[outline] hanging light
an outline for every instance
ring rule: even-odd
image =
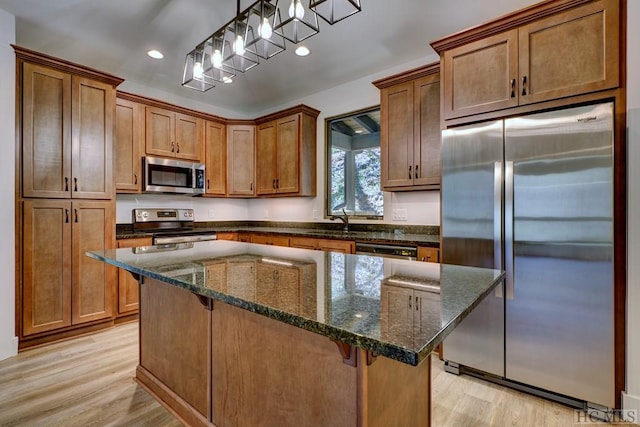
[[[182,84],[183,86],[198,90],[203,92],[215,87],[213,79],[205,73],[205,51],[204,42],[186,55],[185,65],[183,73],[183,77]]]
[[[237,0],[237,15],[186,55],[182,86],[205,92],[215,86],[214,82],[230,82],[237,72],[245,72],[259,64],[259,58],[268,59],[285,50],[285,39],[297,44],[319,32],[318,15],[331,25],[361,10],[360,0],[309,0],[308,9],[304,7],[308,0],[257,0],[247,9],[240,11],[240,0]]]
[[[310,0],[309,5],[309,9],[313,10],[318,16],[331,25],[332,25],[356,13],[361,11],[361,7],[360,0]]]
[[[275,6],[276,8],[273,31],[295,44],[296,44],[316,34],[319,32],[318,19],[316,13],[312,10],[305,10],[302,0],[276,0]]]
[[[268,0],[258,0],[249,8],[249,12],[247,16],[247,24],[253,28],[257,28],[257,33],[255,39],[247,44],[248,47],[254,50],[257,55],[264,59],[268,59],[285,50],[285,40],[282,35],[274,33],[273,28],[276,15],[276,7]]]

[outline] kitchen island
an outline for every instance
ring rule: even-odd
[[[140,282],[140,359],[135,379],[188,425],[243,426],[249,425],[286,426],[428,426],[430,422],[430,353],[495,287],[502,286],[503,274],[496,270],[426,263],[394,259],[224,241],[207,242],[89,252],[89,256],[130,271]]]

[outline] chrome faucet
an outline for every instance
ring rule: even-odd
[[[329,219],[333,221],[334,220],[338,219],[342,221],[344,226],[343,229],[344,232],[347,233],[349,232],[349,218],[344,208],[342,209],[343,215],[332,215]]]

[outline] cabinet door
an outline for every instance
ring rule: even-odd
[[[381,291],[380,333],[383,339],[393,340],[399,344],[412,345],[413,341],[412,333],[413,329],[414,306],[412,289],[382,284]]]
[[[441,324],[442,315],[441,310],[441,303],[440,294],[426,291],[414,290],[414,343],[416,344],[425,342],[433,332],[429,327],[434,324]]]
[[[112,143],[114,124],[115,100],[115,90],[111,85],[79,77],[73,76],[72,83],[72,197],[88,199],[113,199],[113,148]]]
[[[71,325],[71,205],[70,201],[30,200],[23,203],[23,240],[22,293],[22,335],[24,336],[56,329]]]
[[[275,121],[261,124],[257,129],[256,156],[256,194],[260,195],[267,194],[272,194],[276,192],[277,166],[277,126]]]
[[[324,239],[320,239],[318,242],[318,246],[321,250],[325,251],[340,252],[348,254],[354,253],[355,242],[351,241],[335,240]]]
[[[120,98],[116,99],[115,140],[115,159],[114,163],[116,192],[121,193],[140,193],[141,189],[141,160],[142,156],[141,149],[144,128],[141,119],[141,113],[142,105]]]
[[[217,237],[217,240],[221,240],[238,241],[239,239],[239,233],[235,232],[218,232],[216,233]]]
[[[441,177],[441,142],[440,119],[440,83],[439,74],[419,79],[414,82],[414,109],[415,113],[414,130],[414,185],[430,185],[439,186]]]
[[[206,279],[206,287],[220,292],[226,292],[227,286],[227,273],[226,275],[227,266],[226,262],[215,262],[211,263],[207,263],[205,268],[206,274],[205,281]]]
[[[205,125],[205,162],[206,184],[205,195],[213,195],[224,196],[226,192],[226,125],[215,122],[207,121]]]
[[[619,75],[619,41],[618,12],[619,2],[615,0],[600,0],[532,23],[519,29],[519,45],[520,49],[519,64],[521,89],[520,104],[525,104],[617,87]]]
[[[71,75],[45,67],[24,62],[23,66],[22,99],[22,153],[23,171],[22,184],[24,197],[70,198],[71,163]]]
[[[86,256],[87,251],[115,248],[115,202],[75,201],[72,204],[72,318],[73,325],[111,317],[113,308],[113,292],[117,277],[116,268]]]
[[[518,106],[518,40],[518,30],[512,30],[443,52],[441,74],[443,81],[443,118],[448,119]]]
[[[133,278],[129,272],[123,269],[118,269],[118,314],[130,314],[138,311],[139,303],[139,290],[138,281]],[[152,238],[134,238],[132,239],[121,239],[117,241],[117,248],[130,248],[142,246],[148,246],[152,245]]]
[[[439,250],[435,248],[427,247],[418,247],[417,257],[418,261],[427,262],[432,262],[436,263],[439,262]]]
[[[289,247],[289,239],[288,237],[273,235],[251,233],[251,243]]]
[[[164,109],[147,106],[145,108],[145,152],[149,155],[155,155],[167,157],[175,157],[175,113]]]
[[[175,157],[183,159],[201,162],[203,157],[202,151],[203,147],[204,131],[204,120],[199,118],[194,117],[179,113],[175,113]]]
[[[413,159],[414,131],[413,127],[414,117],[414,106],[413,97],[414,85],[412,81],[407,83],[400,84],[381,90],[381,130],[380,134],[381,152],[381,184],[383,188],[392,187],[411,186],[413,182]]]
[[[290,239],[290,247],[305,249],[312,250],[319,250],[318,243],[319,239],[314,238],[292,237]]]
[[[277,162],[276,189],[278,193],[298,193],[300,188],[299,184],[300,172],[300,160],[299,156],[300,146],[300,116],[297,114],[292,116],[277,120]]]
[[[255,157],[255,127],[250,125],[228,125],[227,130],[227,187],[229,195],[244,196],[254,196]]]

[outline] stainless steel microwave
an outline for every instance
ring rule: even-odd
[[[144,192],[149,193],[172,193],[198,195],[205,193],[205,165],[200,163],[170,159],[151,157],[148,156],[143,159]]]

